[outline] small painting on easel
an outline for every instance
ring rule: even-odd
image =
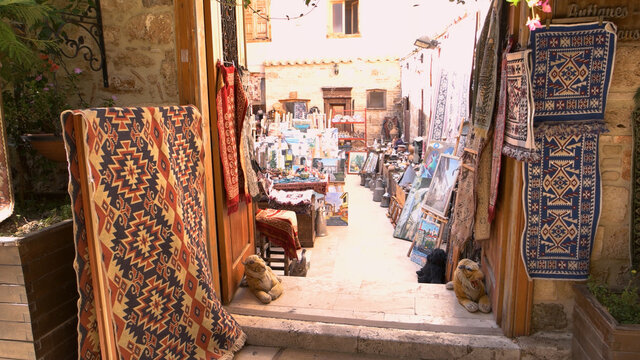
[[[347,174],[359,174],[363,169],[367,155],[367,153],[365,152],[352,151],[348,153]]]
[[[440,224],[430,221],[422,218],[419,230],[416,235],[416,239],[411,252],[410,256],[410,260],[424,267],[427,257],[436,247],[440,233]]]
[[[326,219],[326,226],[348,226],[348,193],[344,191],[342,186],[338,187],[336,185],[336,189],[332,189],[326,194],[324,208]]]

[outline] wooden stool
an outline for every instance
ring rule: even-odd
[[[283,270],[285,276],[289,275],[290,258],[286,253],[283,248],[277,247],[272,245],[269,241],[267,237],[262,234],[258,234],[258,240],[256,246],[256,251],[259,256],[264,260],[266,264],[274,270]],[[275,266],[271,263],[281,263],[282,265]],[[273,255],[282,255],[274,258]]]
[[[274,270],[283,270],[285,276],[289,275],[290,256],[295,256],[296,249],[300,248],[298,237],[298,224],[295,211],[268,209],[258,210],[255,220],[258,234],[256,246],[257,254],[266,261],[264,262]],[[282,263],[282,266],[272,266],[272,263]],[[277,257],[273,255],[282,255]]]

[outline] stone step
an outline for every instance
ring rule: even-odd
[[[521,359],[521,348],[513,341],[503,336],[457,334],[438,332],[385,328],[316,322],[241,315],[234,314],[235,318],[248,336],[247,345],[292,349],[301,349],[314,352],[328,352],[345,354],[374,356],[383,359]]]

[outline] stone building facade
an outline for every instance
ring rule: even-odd
[[[368,142],[372,143],[373,139],[380,138],[382,122],[385,116],[398,116],[398,105],[401,99],[400,88],[400,66],[397,59],[358,59],[297,62],[265,62],[266,104],[268,109],[280,100],[289,98],[289,92],[297,92],[297,97],[301,99],[309,99],[309,107],[316,106],[324,113],[323,87],[352,87],[351,97],[355,111],[366,109],[367,105],[367,90],[379,89],[386,90],[386,109],[367,109],[367,134]]]
[[[114,97],[116,106],[140,106],[174,104],[178,104],[177,67],[177,57],[175,41],[174,0],[102,0],[101,5],[109,84],[108,88],[102,87],[102,72],[88,71],[88,66],[77,58],[73,63],[85,71],[81,84],[85,100],[92,106],[100,106],[107,99]]]

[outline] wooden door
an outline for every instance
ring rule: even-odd
[[[524,226],[524,211],[522,201],[523,178],[522,173],[522,163],[510,158],[504,157],[499,188],[499,198],[496,209],[496,215],[492,227],[490,240],[480,242],[482,249],[482,269],[485,274],[487,290],[490,296],[496,323],[502,327],[504,334],[510,337],[528,335],[530,330],[530,321],[532,308],[533,288],[533,282],[528,279],[520,252],[521,237]]]
[[[175,1],[175,22],[179,95],[179,100],[181,105],[194,104],[200,111],[203,118],[203,133],[205,156],[205,179],[213,179],[213,157],[210,124],[209,99],[205,42],[205,35],[203,1]],[[215,198],[213,182],[207,182],[205,186],[205,200],[207,228],[207,248],[214,287],[217,294],[221,293],[220,271],[219,266]]]
[[[205,2],[204,13],[206,52],[206,63],[208,79],[210,124],[213,170],[212,178],[215,206],[215,213],[217,232],[217,247],[219,262],[221,291],[220,296],[223,303],[228,304],[232,299],[238,287],[244,272],[243,260],[248,256],[255,253],[255,228],[254,207],[253,203],[240,202],[238,211],[229,214],[227,209],[222,172],[222,166],[219,155],[219,146],[217,125],[216,95],[215,91],[217,80],[216,64],[218,60],[227,59],[239,59],[244,64],[243,54],[244,40],[239,41],[234,32],[241,28],[236,22],[242,22],[243,16],[234,16],[234,7],[236,14],[241,14],[241,5],[237,6],[222,4],[216,1],[211,0]],[[235,44],[225,43],[235,41]]]
[[[330,111],[329,113],[331,117],[332,117],[339,114],[342,115],[346,114],[345,113],[345,106],[343,105],[330,105]]]

